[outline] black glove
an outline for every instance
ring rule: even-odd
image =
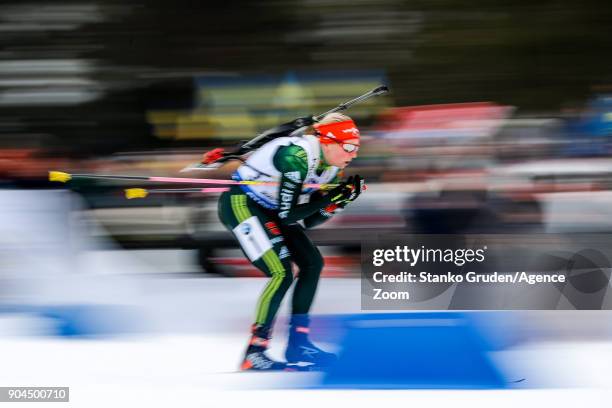
[[[365,179],[359,176],[359,175],[355,175],[352,181],[353,190],[351,195],[348,200],[348,202],[351,202],[356,200],[365,188]]]
[[[329,194],[331,198],[331,202],[339,205],[343,206],[355,200],[361,193],[364,189],[365,185],[365,180],[358,175],[352,176],[330,191]]]

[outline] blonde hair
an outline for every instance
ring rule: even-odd
[[[320,124],[326,124],[338,122],[342,122],[352,120],[349,116],[338,112],[334,112],[329,114],[325,116],[317,123]],[[313,126],[309,126],[305,131],[304,134],[314,135],[316,132]]]

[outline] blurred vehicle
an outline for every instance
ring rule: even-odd
[[[497,167],[491,171],[491,184],[495,190],[527,194],[539,203],[542,209],[542,221],[545,232],[612,232],[612,162],[606,158],[584,158],[580,159],[547,159]]]
[[[427,233],[537,233],[568,232],[612,232],[612,163],[607,159],[592,159],[550,159],[495,166],[480,172],[455,173],[430,179],[426,184],[428,188],[411,196],[406,204],[407,212],[407,225],[412,225],[414,232]]]
[[[483,170],[479,172],[466,172],[433,178],[424,183],[427,188],[409,198],[405,204],[407,224],[412,226],[413,233],[436,234],[453,234],[528,233],[542,231],[542,210],[538,201],[527,184],[505,184],[496,186],[488,172]]]

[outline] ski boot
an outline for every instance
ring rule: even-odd
[[[270,329],[260,325],[252,325],[252,335],[242,363],[240,367],[241,371],[293,371],[286,363],[273,360],[265,354],[266,349],[267,351],[270,335]]]
[[[291,317],[288,345],[285,354],[287,361],[292,364],[299,363],[310,363],[312,368],[322,368],[327,367],[333,364],[337,361],[337,357],[334,353],[327,352],[314,345],[308,338],[309,330],[309,317],[305,315],[295,315]]]

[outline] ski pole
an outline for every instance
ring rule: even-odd
[[[177,183],[200,184],[231,185],[278,185],[279,182],[272,181],[270,182],[245,180],[243,181],[216,179],[187,178],[175,177],[151,176],[106,175],[98,174],[73,174],[57,171],[49,171],[49,180],[66,183],[72,179],[95,179],[118,180],[133,180],[148,181],[162,183]],[[339,184],[317,184],[309,183],[303,186],[307,188],[315,188],[326,189],[335,187]]]
[[[188,188],[166,189],[155,189],[133,188],[129,188],[124,190],[126,199],[130,199],[145,198],[151,194],[165,194],[188,193],[221,193],[227,191],[229,191],[229,187],[210,187],[208,188]],[[321,186],[329,186],[331,187],[336,185],[330,184]],[[363,185],[363,190],[367,189],[367,185]]]

